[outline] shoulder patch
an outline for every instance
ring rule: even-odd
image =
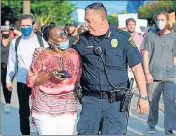
[[[73,45],[77,44],[80,38],[79,35],[77,35],[75,40],[73,41]]]
[[[134,41],[133,42],[133,38],[130,36],[128,40],[131,45],[135,47],[137,47]]]

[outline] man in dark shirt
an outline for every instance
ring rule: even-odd
[[[68,36],[69,42],[69,46],[72,47],[73,43],[77,37],[77,24],[73,23],[72,24],[68,24],[66,25],[66,29]]]
[[[109,24],[107,20],[107,13],[105,7],[100,3],[94,3],[86,7],[85,12],[85,18],[87,29],[89,30],[79,35],[79,39],[75,40],[75,48],[79,53],[82,59],[83,70],[82,71],[81,85],[83,90],[82,107],[83,107],[80,116],[77,126],[77,130],[79,134],[84,135],[96,135],[100,132],[104,135],[118,135],[123,134],[125,130],[126,122],[125,112],[120,112],[120,101],[116,101],[112,102],[109,101],[109,92],[113,91],[114,87],[128,87],[128,78],[127,69],[129,65],[132,70],[139,88],[140,96],[137,104],[138,110],[141,114],[145,113],[148,109],[148,100],[147,95],[146,84],[144,75],[141,63],[142,62],[142,58],[131,36],[126,32],[117,29]],[[102,97],[98,96],[102,95]]]

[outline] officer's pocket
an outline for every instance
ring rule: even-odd
[[[115,49],[110,49],[112,50],[106,50],[106,61],[105,59],[107,67],[115,68],[119,68],[123,66],[124,65],[123,56],[122,52],[119,51]]]

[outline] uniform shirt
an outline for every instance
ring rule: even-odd
[[[10,43],[6,46],[3,45],[1,41],[1,63],[7,63],[9,54],[9,51]]]
[[[11,83],[16,72],[17,67],[18,67],[17,78],[17,82],[26,83],[27,70],[28,70],[32,62],[33,56],[33,55],[35,48],[39,48],[40,46],[38,39],[36,35],[34,35],[34,37],[27,39],[21,38],[17,49],[17,55],[16,52],[15,47],[16,39],[12,40],[9,51],[9,55],[7,67],[7,72],[6,81],[7,83]],[[42,38],[44,45],[44,47],[49,47],[48,43]]]
[[[167,77],[167,71],[168,71],[173,68],[174,60],[174,56],[176,56],[176,34],[172,32],[168,33],[170,34],[165,34],[161,36],[160,36],[155,32],[149,32],[145,37],[142,44],[142,48],[147,51],[149,52],[149,70],[152,75],[154,80],[165,80]]]
[[[132,67],[142,62],[142,57],[137,48],[134,44],[134,41],[132,41],[132,37],[126,32],[117,29],[113,26],[110,25],[109,29],[106,34],[105,37],[100,40],[100,38],[95,37],[89,34],[89,32],[87,31],[81,34],[79,40],[75,45],[76,50],[78,51],[81,56],[82,60],[82,64],[83,66],[82,71],[81,84],[84,90],[97,91],[108,91],[112,89],[113,89],[110,85],[106,77],[104,67],[103,61],[105,62],[107,74],[109,77],[109,79],[114,85],[122,87],[127,87],[128,79],[127,68],[128,64],[131,68]],[[95,48],[97,47],[100,46],[102,50],[102,52],[103,62],[100,56],[95,54]]]

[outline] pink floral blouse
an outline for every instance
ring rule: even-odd
[[[74,89],[75,89],[75,84],[79,81],[81,73],[81,63],[80,58],[77,52],[73,49],[68,48],[64,54],[50,53],[47,49],[43,49],[41,53],[34,59],[30,68],[28,71],[27,81],[27,85],[32,88],[32,112],[49,114],[53,116],[57,116],[63,113],[68,112],[76,112],[76,97]],[[33,85],[35,81],[38,76],[49,72],[50,71],[55,69],[62,70],[64,70],[63,69],[68,71],[72,76],[71,78],[67,78],[62,81],[54,80],[55,79],[50,79],[38,87],[33,87]]]

